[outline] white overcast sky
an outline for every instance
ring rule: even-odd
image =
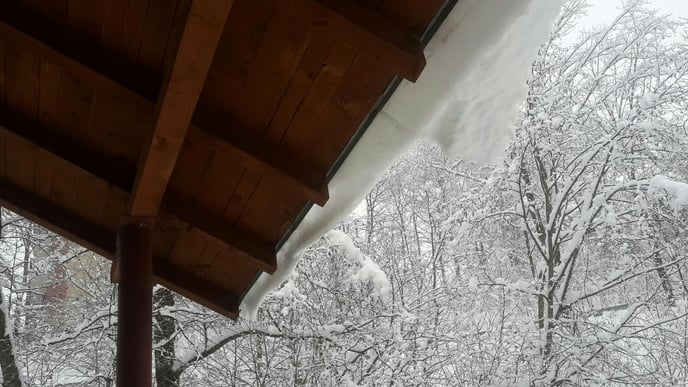
[[[617,14],[618,16],[619,9],[618,9],[622,2],[621,0],[589,0],[592,6],[588,10],[588,19],[586,24],[590,25],[605,24],[613,19]],[[671,14],[678,17],[688,18],[688,0],[653,0],[649,2],[651,7],[653,7],[661,11],[661,12]]]

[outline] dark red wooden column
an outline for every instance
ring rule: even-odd
[[[150,387],[152,378],[152,295],[153,279],[152,275],[153,261],[153,250],[152,246],[154,222],[154,218],[144,217],[123,217],[118,234],[119,253],[118,326],[117,351],[117,387]]]

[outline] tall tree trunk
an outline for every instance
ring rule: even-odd
[[[180,372],[174,371],[175,349],[174,344],[175,324],[174,319],[159,313],[155,315],[154,328],[154,343],[156,343],[156,348],[154,351],[156,382],[157,387],[178,387],[180,382]],[[160,287],[155,290],[153,297],[154,307],[156,308],[174,306],[174,298],[172,292],[165,288]],[[159,343],[165,343],[160,346]]]
[[[2,287],[0,287],[0,370],[2,371],[3,381],[2,386],[9,387],[22,387],[19,371],[16,361],[11,334],[12,330],[7,328],[11,320],[8,314],[9,307],[5,303],[4,295],[2,291]],[[0,238],[3,237],[3,230],[4,224],[2,220],[3,207],[0,207]]]
[[[672,286],[670,282],[670,279],[666,269],[664,266],[664,262],[659,252],[656,252],[653,256],[654,261],[655,265],[656,263],[658,276],[659,276],[661,285],[667,296],[667,301],[670,306],[676,306],[675,298]]]
[[[9,317],[6,313],[7,309],[1,287],[0,288],[0,368],[2,372],[3,380],[2,386],[7,387],[22,387],[22,385],[15,357],[11,333],[11,329],[8,329]]]

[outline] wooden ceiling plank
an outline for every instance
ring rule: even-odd
[[[125,120],[129,116],[126,102],[110,95],[96,90],[93,96],[92,107],[88,128],[88,136],[83,142],[89,144],[89,148],[101,154],[114,158],[120,158],[128,160],[132,164],[138,160],[138,152],[137,145],[141,144],[140,137],[132,134],[126,131]]]
[[[173,189],[178,195],[192,201],[196,196],[212,160],[212,157],[216,152],[207,148],[202,144],[193,143],[187,140],[187,142],[181,150],[178,160],[178,165],[183,165],[186,167],[175,170],[172,177],[169,185],[169,189]]]
[[[44,124],[53,127],[57,127],[60,119],[60,86],[62,82],[62,72],[58,67],[45,60],[41,60],[40,67],[40,90],[38,111],[39,121]]]
[[[139,53],[143,38],[149,1],[145,0],[129,1],[107,0],[103,24],[101,28],[101,46],[108,47],[110,52],[118,54],[110,58],[113,65],[127,70],[134,64],[138,62],[139,57]],[[156,91],[159,86],[159,82],[157,82]]]
[[[31,52],[20,47],[13,47],[9,44],[5,46],[5,88],[4,92],[5,98],[5,104],[19,110],[23,113],[32,116],[37,114],[40,82],[40,62],[39,57]]]
[[[48,152],[42,149],[39,149],[36,155],[34,181],[34,192],[43,197],[47,198],[51,197],[53,173],[54,166],[52,162],[54,158]]]
[[[36,122],[24,118],[0,108],[0,133],[9,138],[21,139],[86,172],[116,187],[125,192],[129,193],[133,184],[135,173],[134,168],[127,164],[116,160],[109,159],[89,150],[58,133],[47,128]],[[259,241],[253,236],[235,226],[219,220],[204,220],[197,208],[170,192],[170,198],[166,195],[162,205],[167,211],[193,226],[203,230],[213,237],[238,250],[241,256],[248,260],[254,266],[272,272],[275,268],[275,253],[271,246],[267,243]]]
[[[328,33],[322,33],[314,35],[289,83],[284,95],[271,120],[263,135],[266,140],[278,143],[281,139],[300,108],[302,102],[312,87],[317,76],[325,67],[328,55],[335,43],[335,37]]]
[[[160,86],[160,77],[156,74],[146,73],[145,69],[136,65],[136,56],[140,47],[142,30],[147,8],[147,2],[139,0],[133,2],[111,1],[101,1],[97,6],[110,6],[114,3],[130,3],[123,5],[131,10],[124,20],[111,20],[109,9],[104,11],[107,16],[100,22],[88,22],[91,36],[80,29],[77,21],[70,17],[67,5],[61,10],[52,9],[43,15],[29,10],[24,7],[17,7],[11,2],[3,2],[0,6],[0,22],[16,30],[33,37],[38,42],[75,61],[97,69],[100,74],[104,74],[109,78],[129,85],[129,88],[146,97],[150,100],[154,100],[158,94]],[[108,26],[118,23],[119,33]],[[44,0],[45,3],[59,2],[57,0]],[[124,45],[116,44],[120,40],[124,40]],[[53,61],[51,57],[46,60]]]
[[[221,251],[225,245],[218,242],[215,239],[209,238],[208,243],[202,254],[200,254],[194,266],[193,271],[194,276],[201,278],[204,278],[208,272],[214,270],[214,266],[215,262]]]
[[[84,174],[82,170],[74,168],[67,162],[61,160],[54,157],[48,157],[53,166],[53,175],[56,177],[50,181],[50,192],[49,199],[53,204],[66,210],[74,212],[79,205],[76,199],[78,190],[80,177]],[[42,157],[49,155],[46,151]]]
[[[261,173],[267,173],[279,177],[300,190],[307,199],[321,206],[325,204],[329,197],[326,179],[324,173],[299,159],[290,153],[286,152],[277,145],[267,143],[256,136],[252,136],[241,130],[221,130],[210,125],[206,125],[203,129],[193,124],[189,129],[187,139],[191,142],[201,143],[217,151],[235,154],[243,158],[250,167],[258,169]]]
[[[195,263],[201,255],[202,255],[208,244],[208,239],[200,230],[193,228],[180,231],[172,250],[167,259],[171,264],[177,267],[184,267],[189,269],[193,269]]]
[[[141,41],[138,51],[138,57],[137,64],[154,74],[159,73],[164,66],[167,46],[173,46],[178,43],[175,38],[178,34],[174,27],[184,26],[183,19],[180,24],[177,19],[182,19],[187,15],[190,0],[185,0],[181,2],[178,0],[151,0],[149,3]],[[169,41],[170,44],[160,44]],[[171,47],[172,51],[177,47]],[[175,54],[171,51],[170,55]]]
[[[232,0],[194,0],[191,5],[172,67],[168,78],[164,83],[156,107],[149,144],[144,153],[139,166],[130,203],[130,216],[157,216],[167,185],[183,143],[211,64],[233,2]]]
[[[281,103],[293,75],[314,35],[313,31],[308,24],[303,23],[292,15],[278,8],[272,15],[261,44],[256,56],[244,81],[236,102],[231,111],[230,128],[237,128],[245,129],[262,137],[275,111]],[[275,66],[276,61],[280,66]]]
[[[272,181],[279,186],[279,183],[271,179],[263,179],[262,176],[250,170],[246,170],[240,182],[234,191],[222,214],[222,219],[231,224],[235,224],[244,212],[248,210],[248,206],[252,199],[258,187],[266,181]],[[272,214],[276,214],[281,206],[274,206],[273,203],[277,203],[278,201],[268,202],[263,203],[272,209]],[[262,235],[267,240],[278,240],[278,238],[272,238]],[[290,191],[281,190],[280,193],[287,193]]]
[[[316,125],[321,115],[327,112],[329,105],[335,103],[341,103],[333,97],[338,89],[343,78],[348,74],[348,70],[354,61],[357,53],[352,47],[342,42],[336,42],[329,53],[326,59],[327,66],[323,66],[314,81],[312,86],[304,98],[281,140],[281,144],[288,149],[298,149],[295,145],[304,141],[313,130],[317,130]],[[351,100],[345,100],[343,104],[349,104]],[[364,87],[364,84],[357,84],[358,87]],[[312,148],[316,151],[323,151],[325,150]]]
[[[105,9],[107,5],[105,1],[79,0],[69,0],[66,8],[67,24],[72,32],[80,38],[82,42],[86,41],[96,47],[100,43],[102,27],[104,23]],[[49,1],[43,1],[42,3],[51,2]]]
[[[122,96],[129,99],[135,100],[140,103],[151,103],[145,98],[130,89],[114,81],[101,73],[62,53],[50,46],[9,24],[4,20],[0,19],[0,37],[7,42],[11,42],[21,47],[30,52],[38,54],[41,57],[96,88],[118,96]]]
[[[93,99],[94,89],[73,76],[64,76],[61,80],[59,88],[59,101],[58,105],[59,117],[59,122],[56,127],[73,138],[78,139],[88,139],[89,120],[91,113]]]
[[[4,180],[0,180],[0,204],[5,207],[95,252],[104,257],[112,260],[115,255],[115,234],[90,223],[26,190],[20,189]],[[238,314],[239,297],[217,286],[208,284],[183,272],[172,266],[164,259],[154,259],[154,281],[184,296],[202,304],[230,318],[236,318]]]
[[[433,18],[442,7],[446,0],[425,0],[421,1],[415,0],[383,0],[376,11],[401,25],[408,31],[417,36],[421,36],[426,29]]]
[[[310,200],[321,206],[328,200],[327,183],[325,173],[296,158],[291,154],[258,138],[254,138],[240,134],[241,130],[221,130],[207,126],[202,128],[192,124],[187,133],[187,140],[202,143],[214,149],[235,154],[245,160],[248,166],[258,169],[262,173],[280,177],[300,191]],[[61,68],[66,72],[81,79],[86,83],[94,86],[98,91],[122,98],[140,106],[151,106],[152,102],[145,97],[134,92],[135,88],[118,83],[99,72],[63,54],[33,37],[0,20],[0,38],[10,41],[40,55],[44,59]]]
[[[222,280],[229,271],[239,269],[246,269],[246,266],[239,266],[235,265],[232,258],[230,253],[226,249],[220,252],[219,256],[216,262],[214,262],[214,266],[213,270],[206,273],[204,280],[212,284],[217,286],[221,286]],[[232,287],[239,285],[234,283]],[[252,279],[255,275],[250,278]]]
[[[67,137],[34,120],[28,119],[4,108],[0,108],[0,130],[11,135],[24,140],[85,171],[127,192],[131,190],[134,172],[133,168],[124,162],[112,160],[88,149]]]
[[[108,183],[87,173],[80,176],[76,197],[76,202],[79,203],[75,213],[87,219],[93,219],[94,223],[101,227],[106,228],[113,222],[113,218],[106,216],[106,210],[110,193],[109,187]],[[115,220],[122,213],[116,214]]]
[[[6,147],[7,139],[3,136],[0,133],[0,177],[6,177]]]
[[[161,212],[156,220],[156,227],[153,247],[157,256],[169,258],[172,254],[177,240],[185,229],[185,225],[171,214],[162,210]],[[125,196],[122,206],[122,210],[126,207],[127,199]]]
[[[5,207],[21,215],[34,222],[52,230],[81,245],[105,257],[111,257],[115,248],[115,235],[110,233],[103,233],[96,227],[82,220],[78,219],[70,212],[58,206],[28,190],[22,189],[4,179],[0,183],[0,203]]]
[[[348,43],[367,55],[380,60],[397,74],[413,82],[418,78],[425,65],[425,59],[420,40],[407,32],[401,27],[366,6],[350,0],[284,0],[276,3],[281,7],[320,27],[324,27],[339,39]]]
[[[270,245],[258,239],[253,235],[239,228],[231,228],[224,222],[211,213],[207,213],[199,208],[189,206],[188,203],[171,193],[166,194],[166,204],[170,209],[174,209],[173,213],[183,221],[201,229],[214,238],[224,242],[236,250],[239,254],[256,268],[269,273],[274,273],[277,267],[275,250]]]
[[[34,179],[36,154],[38,149],[32,144],[28,144],[11,138],[7,138],[7,144],[5,156],[6,160],[7,175],[8,179],[12,181],[19,186],[25,189],[32,190],[34,187]]]
[[[358,56],[351,65],[348,72],[344,76],[332,98],[334,103],[326,107],[318,118],[309,135],[296,149],[300,151],[307,149],[313,149],[318,150],[310,153],[312,157],[309,161],[316,165],[332,165],[339,156],[339,152],[331,150],[342,149],[354,134],[365,117],[371,110],[377,101],[375,98],[368,98],[372,95],[381,95],[392,80],[394,75],[387,69],[376,64],[373,59],[363,56]]]
[[[159,261],[154,260],[154,278],[156,282],[168,288],[225,316],[234,319],[238,318],[239,314],[239,295],[231,294],[225,290],[213,285],[208,284],[204,281],[187,275],[181,272],[170,265],[166,265]]]
[[[5,95],[5,42],[2,40],[0,40],[0,103],[4,104],[5,100],[4,93]]]
[[[276,0],[263,0],[259,1],[238,1],[234,6],[229,18],[212,66],[209,72],[209,78],[210,82],[206,82],[196,114],[199,117],[214,117],[214,119],[227,120],[231,117],[232,111],[248,74],[254,63],[275,7]]]
[[[245,173],[246,169],[236,159],[232,154],[216,152],[212,152],[212,157],[197,187],[197,193],[192,197],[197,206],[204,208],[215,214],[222,214]],[[178,192],[176,188],[182,188],[171,185],[168,190]]]
[[[217,270],[217,273],[211,272],[204,279],[208,280],[220,287],[228,289],[236,293],[244,291],[244,289],[249,289],[255,281],[256,277],[259,273],[255,271],[255,269],[249,266],[232,264],[231,260],[224,271]],[[232,253],[231,252],[223,251],[218,258],[219,261],[227,260],[227,255]],[[222,265],[215,261],[215,265],[221,269]]]

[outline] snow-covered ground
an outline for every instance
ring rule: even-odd
[[[456,5],[426,48],[427,67],[415,85],[404,81],[372,123],[331,181],[329,187],[330,199],[324,207],[313,207],[278,253],[278,271],[272,275],[262,274],[245,297],[241,309],[244,316],[253,317],[266,295],[286,279],[299,261],[302,250],[335,226],[338,221],[352,211],[389,166],[416,140],[431,139],[453,156],[481,162],[489,161],[502,152],[512,133],[512,124],[527,93],[526,82],[539,45],[547,39],[551,26],[561,7],[562,0],[462,0]]]

